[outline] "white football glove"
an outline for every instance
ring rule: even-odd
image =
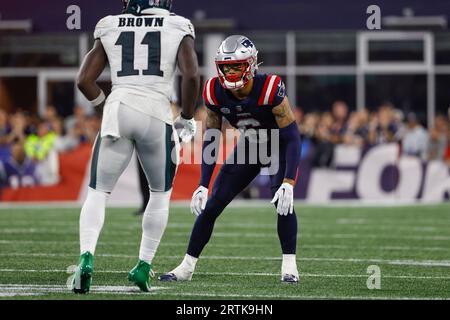
[[[191,212],[197,216],[201,214],[202,210],[205,209],[206,204],[208,197],[208,189],[202,186],[199,186],[194,192],[192,198],[190,208],[191,208]]]
[[[277,209],[277,213],[281,215],[285,215],[292,214],[293,212],[293,187],[291,184],[287,183],[283,183],[277,191],[271,202],[271,203],[275,203],[278,199]]]
[[[194,119],[195,118],[187,119],[183,118],[180,114],[175,120],[174,126],[175,124],[175,126],[179,125],[183,127],[182,132],[181,130],[180,137],[181,141],[186,143],[190,141],[195,136],[197,127],[196,123]]]

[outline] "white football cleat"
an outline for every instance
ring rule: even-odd
[[[282,273],[281,280],[282,282],[295,284],[299,282],[299,275],[296,262],[296,255],[294,254],[283,254],[282,262],[281,275]]]
[[[191,281],[193,275],[193,271],[187,270],[188,269],[181,267],[183,266],[179,266],[172,271],[164,274],[159,277],[160,282],[161,281],[169,282],[172,281]]]

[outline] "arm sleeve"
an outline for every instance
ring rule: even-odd
[[[285,149],[286,169],[285,172],[285,178],[296,180],[297,178],[299,163],[300,163],[301,147],[300,134],[297,127],[295,121],[288,126],[284,128],[279,129],[280,137],[281,144],[284,145]]]
[[[202,150],[202,157],[201,172],[200,185],[208,189],[210,182],[217,160],[219,151],[221,131],[217,129],[212,129],[208,128],[205,132],[203,145]]]

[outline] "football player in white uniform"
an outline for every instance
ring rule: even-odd
[[[128,273],[128,279],[144,291],[150,290],[151,263],[167,224],[170,196],[179,158],[179,140],[190,141],[195,134],[196,128],[193,116],[199,89],[199,75],[197,58],[194,47],[195,31],[189,20],[171,13],[171,0],[124,0],[123,14],[105,17],[98,22],[94,34],[95,41],[93,49],[86,55],[77,78],[78,87],[98,112],[103,114],[101,129],[94,146],[91,163],[91,174],[88,194],[80,213],[80,259],[73,283],[73,292],[78,293],[88,293],[91,285],[93,272],[93,258],[98,238],[104,222],[106,200],[129,162],[134,149],[136,150],[150,186],[150,200],[143,215],[141,240],[138,264]],[[182,76],[182,113],[174,122],[183,127],[179,138],[175,130],[170,105],[174,74],[177,64]],[[112,91],[107,98],[95,82],[109,61],[111,71]]]

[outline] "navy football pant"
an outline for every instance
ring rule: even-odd
[[[206,206],[202,213],[197,218],[193,227],[187,251],[188,254],[194,257],[199,257],[203,249],[210,239],[214,226],[215,221],[225,208],[233,199],[233,198],[249,185],[258,174],[260,172],[261,166],[257,164],[225,164],[222,167],[216,179],[215,179],[211,196],[207,201]],[[278,215],[277,229],[283,254],[296,254],[297,220],[295,210],[292,214],[285,216]],[[277,174],[270,176],[271,184],[272,197],[283,182],[285,167],[281,163]]]

